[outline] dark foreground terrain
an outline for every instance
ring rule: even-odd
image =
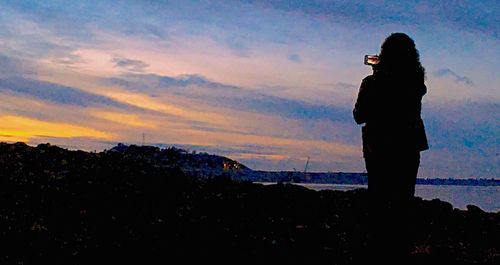
[[[0,143],[0,264],[186,264],[193,261],[218,262],[265,264],[273,262],[277,264],[353,264],[366,255],[367,190],[317,192],[293,185],[258,185],[245,182],[234,182],[225,177],[199,178],[187,175],[173,163],[169,166],[156,164],[151,147],[136,147],[98,153],[71,151],[48,145],[30,147],[24,144],[6,144]],[[412,261],[423,264],[500,264],[500,213],[487,213],[474,206],[469,206],[467,211],[455,209],[448,203],[437,200],[425,201],[417,198],[413,221],[414,231],[411,236],[413,244]]]

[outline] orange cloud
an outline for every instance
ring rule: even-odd
[[[288,138],[238,133],[226,132],[214,132],[189,129],[184,129],[183,131],[185,138],[202,139],[213,144],[225,146],[228,145],[259,145],[272,147],[273,146],[281,147],[296,155],[298,154],[305,155],[313,153],[334,154],[339,161],[342,157],[350,157],[354,155],[360,155],[360,147],[354,145],[316,140],[308,140]]]
[[[152,122],[147,122],[141,119],[138,115],[130,114],[115,112],[111,112],[99,110],[92,110],[88,113],[93,116],[98,118],[117,123],[123,124],[128,126],[137,127],[150,128],[154,128],[157,126]]]
[[[160,102],[146,95],[135,93],[114,91],[116,92],[104,92],[102,94],[115,100],[145,109],[157,111],[174,116],[175,116],[193,121],[204,122],[211,124],[224,125],[232,124],[237,120],[229,116],[208,112],[191,110],[162,102]]]
[[[237,154],[232,154],[230,155],[232,159],[238,159],[236,160],[243,159],[260,159],[267,160],[280,161],[290,159],[290,157],[288,156],[277,154],[266,154],[248,153],[235,153]]]

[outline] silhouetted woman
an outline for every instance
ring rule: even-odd
[[[373,74],[363,79],[353,113],[355,121],[359,124],[365,124],[362,129],[363,153],[368,176],[368,188],[371,206],[372,240],[372,250],[377,257],[383,259],[406,252],[408,245],[407,216],[415,191],[415,186],[418,169],[420,162],[420,152],[428,148],[427,140],[421,115],[421,99],[426,94],[425,77],[425,71],[419,60],[419,54],[412,39],[404,33],[392,33],[382,44],[379,59],[379,63],[373,66]]]

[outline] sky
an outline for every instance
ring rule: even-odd
[[[424,98],[422,113],[431,149],[422,153],[419,178],[497,178],[500,174],[500,86],[497,64],[500,60],[500,6],[497,1],[382,1],[329,1],[325,0],[247,1],[241,0],[217,1],[12,1],[0,0],[0,141],[23,141],[33,145],[48,142],[72,149],[97,150],[109,149],[118,143],[141,144],[144,133],[146,145],[173,146],[227,156],[257,170],[303,170],[309,156],[309,171],[364,172],[360,128],[352,119],[352,110],[361,80],[373,71],[362,62],[364,54],[377,54],[384,39],[392,32],[405,32],[415,40],[426,74],[428,93]]]

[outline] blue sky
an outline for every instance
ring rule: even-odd
[[[500,170],[498,151],[500,83],[497,67],[500,51],[499,4],[495,1],[243,1],[0,1],[0,141],[46,142],[90,150],[108,148],[117,142],[140,143],[144,131],[149,144],[174,145],[229,156],[255,169],[290,170],[303,168],[307,155],[311,157],[310,169],[314,171],[364,171],[361,151],[360,128],[352,121],[351,112],[361,79],[372,71],[361,63],[364,55],[378,53],[382,40],[392,32],[405,32],[414,38],[427,74],[428,93],[424,99],[423,114],[432,148],[422,154],[421,177],[498,177]]]

